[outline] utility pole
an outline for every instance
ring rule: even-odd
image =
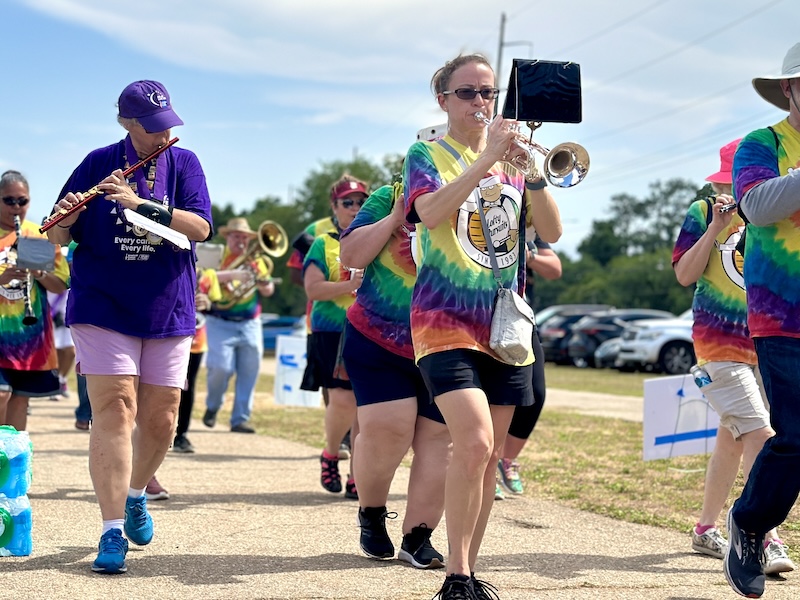
[[[497,60],[497,66],[495,70],[496,79],[501,77],[503,47],[508,46],[528,46],[529,50],[529,56],[532,52],[533,46],[533,42],[527,41],[519,41],[505,42],[505,35],[506,15],[503,11],[501,15]],[[495,101],[494,112],[495,116],[498,112],[499,104],[499,96]],[[497,87],[500,88],[499,81]]]

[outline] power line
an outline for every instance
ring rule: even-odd
[[[684,44],[673,51],[668,52],[625,71],[609,79],[597,83],[589,88],[592,90],[598,89],[623,78],[659,63],[701,43],[719,35],[738,25],[756,15],[773,6],[782,2],[784,0],[773,0],[752,11],[714,30],[708,32],[704,32],[702,36]]]
[[[588,37],[587,37],[576,43],[560,50],[552,56],[566,55],[566,53],[596,40],[618,29],[623,25],[627,24],[637,19],[643,15],[653,10],[670,1],[671,0],[660,0],[647,7],[626,17],[621,19],[605,28]]]

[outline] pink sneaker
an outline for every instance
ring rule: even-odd
[[[169,499],[169,494],[167,490],[160,485],[155,476],[153,476],[145,489],[145,495],[147,500],[150,501],[164,500]]]

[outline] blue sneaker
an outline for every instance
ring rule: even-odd
[[[126,536],[134,543],[142,546],[149,544],[153,537],[153,521],[147,510],[147,501],[145,496],[137,498],[128,497],[126,501],[124,529]]]
[[[127,570],[127,565],[125,560],[128,549],[128,541],[122,537],[122,533],[119,529],[113,528],[102,535],[98,546],[99,552],[97,557],[92,566],[94,572],[105,574],[114,574],[125,573]]]
[[[762,541],[758,536],[744,531],[736,523],[732,513],[733,507],[728,511],[727,522],[729,544],[723,560],[723,567],[725,576],[732,589],[740,595],[750,598],[759,598],[763,595],[765,587],[765,577],[762,565],[763,546]]]

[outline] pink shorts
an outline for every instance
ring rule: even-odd
[[[76,372],[85,375],[132,375],[140,377],[140,382],[147,384],[184,389],[186,381],[192,336],[182,336],[154,339],[129,336],[107,329],[85,324],[77,324],[70,327],[76,351]]]

